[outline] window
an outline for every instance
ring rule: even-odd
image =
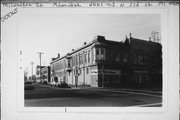
[[[80,53],[78,56],[78,61],[79,59],[78,63],[80,66]]]
[[[109,54],[109,61],[113,61],[113,56],[112,52],[109,51],[108,56]]]
[[[76,60],[76,65],[78,65],[78,59],[77,54],[75,58]]]
[[[93,48],[92,51],[92,59],[93,63],[95,58],[94,57],[94,52],[95,48]]]
[[[79,58],[79,64],[82,64],[82,55],[80,53]]]
[[[116,62],[119,62],[120,60],[119,56],[116,57]]]
[[[96,51],[96,55],[99,55],[99,49],[97,47]]]
[[[72,59],[72,66],[74,66],[74,56]]]
[[[88,62],[90,62],[90,50],[88,53]]]
[[[68,59],[68,68],[70,68],[70,59]]]
[[[125,64],[128,60],[128,55],[126,54],[124,54],[123,61]]]
[[[87,63],[87,54],[85,52],[84,58],[84,62]]]
[[[137,57],[136,53],[133,57],[133,63],[136,64],[137,64]]]
[[[104,54],[105,56],[104,48],[99,49],[101,50],[101,54],[100,59],[103,60],[105,59]]]
[[[99,48],[96,48],[96,60],[100,60],[100,55],[99,57],[100,53]]]
[[[142,65],[143,63],[143,56],[142,55],[138,55],[138,64]]]
[[[83,64],[83,54],[80,54],[80,64]]]
[[[145,54],[144,59],[144,64],[147,64],[148,62],[147,56]]]
[[[104,49],[101,49],[101,55],[105,54],[104,53]]]

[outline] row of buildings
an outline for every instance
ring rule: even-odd
[[[52,61],[50,62],[50,66],[43,67],[41,68],[43,79],[49,82],[56,82],[58,83],[65,82],[70,85],[86,85],[98,87],[158,87],[162,87],[162,48],[161,44],[156,42],[138,39],[134,38],[130,36],[123,41],[117,42],[119,41],[106,40],[104,36],[96,36],[91,42],[87,43],[85,42],[82,46],[74,50],[61,57],[59,53],[57,58],[52,58]]]

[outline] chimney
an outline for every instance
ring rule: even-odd
[[[71,50],[74,51],[74,49]]]
[[[84,42],[84,45],[86,45],[86,42]]]
[[[98,35],[97,38],[99,40],[105,40],[105,37],[103,36]]]
[[[149,41],[151,41],[151,37],[149,37]]]
[[[105,39],[105,37],[103,36],[98,35],[94,37],[94,40],[100,41],[104,41]]]
[[[60,58],[60,53],[58,53],[58,58]]]
[[[129,34],[130,36],[130,38],[132,38],[131,33]]]

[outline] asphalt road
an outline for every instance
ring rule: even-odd
[[[161,101],[162,103],[162,94],[160,91],[156,90],[143,90],[125,89],[95,88],[91,87],[77,88],[59,88],[46,85],[39,84],[35,84],[35,89],[33,90],[25,90],[25,107],[31,106],[32,107],[91,107],[116,107],[131,106],[152,107],[158,107],[162,106]]]

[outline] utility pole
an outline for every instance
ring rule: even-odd
[[[40,65],[40,81],[41,79],[41,55],[45,53],[42,52],[37,52],[38,55],[39,53]]]
[[[30,62],[32,67],[32,75],[31,79],[33,80],[33,66],[34,62]]]

